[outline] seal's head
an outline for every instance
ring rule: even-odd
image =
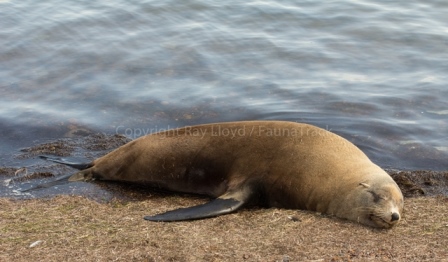
[[[359,193],[358,194],[358,205],[357,219],[360,223],[374,227],[381,228],[390,228],[397,224],[401,219],[403,208],[403,196],[400,190],[394,181],[392,179],[388,184],[383,181],[380,183],[372,181],[360,183],[358,186]]]

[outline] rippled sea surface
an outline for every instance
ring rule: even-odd
[[[432,0],[366,1],[136,1],[101,0],[96,1],[0,0],[0,166],[21,167],[25,165],[17,156],[21,148],[74,135],[73,130],[111,134],[120,133],[132,138],[162,129],[205,123],[240,120],[285,120],[310,123],[331,130],[355,143],[382,167],[412,170],[448,170],[448,2]]]

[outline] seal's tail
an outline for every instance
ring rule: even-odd
[[[75,163],[63,158],[58,157],[54,157],[46,156],[40,155],[42,156],[38,156],[42,159],[48,160],[53,162],[62,164],[75,168],[79,170],[83,170],[89,168],[93,166],[93,164],[92,162],[84,163]]]

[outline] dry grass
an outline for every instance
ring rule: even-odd
[[[107,203],[99,203],[83,197],[67,196],[59,196],[52,199],[18,200],[0,199],[0,261],[360,261],[440,261],[448,257],[448,199],[444,197],[429,197],[407,198],[404,219],[398,226],[390,230],[379,230],[305,211],[272,209],[246,209],[237,213],[204,220],[172,223],[159,223],[144,221],[143,216],[182,206],[197,204],[204,201],[204,199],[169,196],[162,197],[155,195],[143,201],[114,201]],[[29,246],[37,241],[43,241],[33,247]]]

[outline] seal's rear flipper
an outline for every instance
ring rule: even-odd
[[[71,175],[67,175],[57,178],[56,180],[41,184],[37,185],[27,189],[19,189],[18,191],[22,192],[26,192],[40,189],[52,187],[58,185],[65,184],[69,182],[69,178],[73,175],[69,174]]]
[[[87,163],[75,163],[63,158],[46,156],[41,155],[40,158],[43,159],[62,164],[75,168],[79,170],[84,170],[77,173],[73,175],[71,174],[62,176],[53,181],[34,186],[30,188],[26,189],[20,189],[19,192],[24,192],[36,190],[44,188],[47,188],[67,183],[73,181],[88,180],[92,178],[87,175],[91,173],[84,169],[87,169],[93,166],[93,162]]]
[[[177,209],[153,216],[145,216],[144,219],[151,221],[162,221],[167,222],[189,220],[199,219],[212,217],[230,213],[240,208],[244,204],[245,203],[231,198],[227,199],[222,199],[218,198],[206,203],[201,205],[185,208]]]
[[[53,162],[62,164],[75,168],[79,170],[83,170],[89,168],[93,166],[93,164],[92,162],[86,163],[75,163],[63,158],[57,157],[52,157],[46,156],[40,155],[42,156],[38,156],[42,159],[48,160]]]

